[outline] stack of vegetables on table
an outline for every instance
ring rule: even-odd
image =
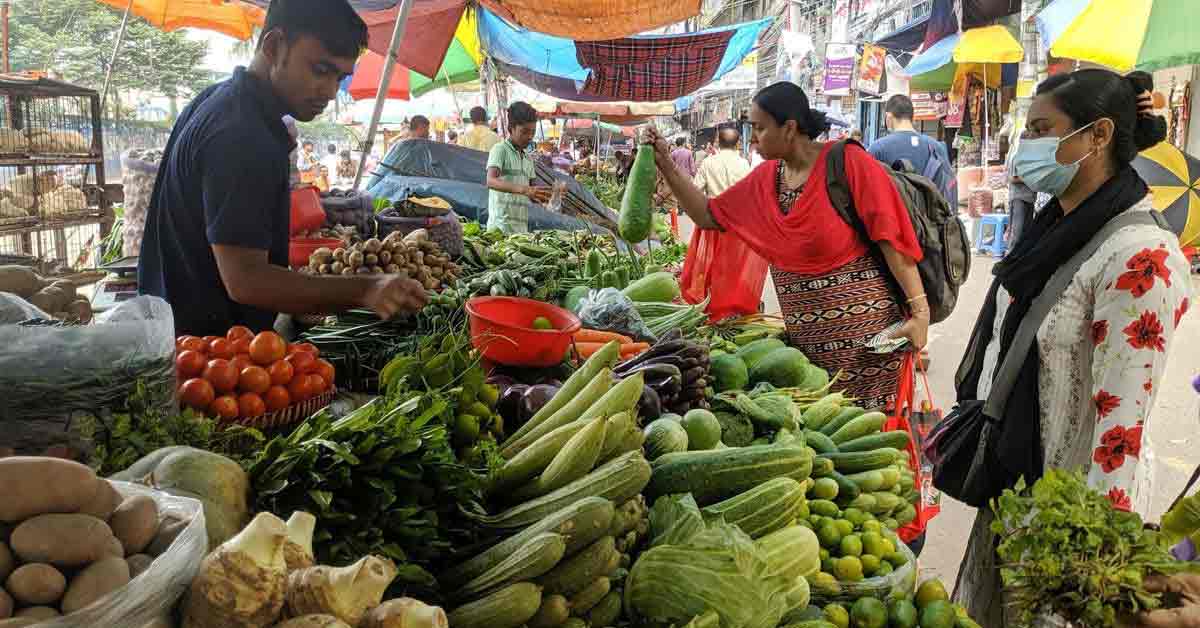
[[[427,232],[419,229],[405,235],[395,231],[383,239],[371,238],[334,249],[319,248],[311,254],[308,266],[301,268],[302,272],[321,275],[389,274],[402,274],[418,281],[428,290],[455,285],[463,269],[448,256],[437,243],[431,240]]]

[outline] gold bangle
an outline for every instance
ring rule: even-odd
[[[926,293],[922,293],[907,299],[906,303],[911,304],[915,301],[926,298]]]

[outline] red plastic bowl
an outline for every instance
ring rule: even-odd
[[[535,300],[512,297],[476,297],[465,303],[473,345],[490,361],[508,366],[549,367],[562,363],[571,344],[573,334],[581,328],[581,323],[577,316],[562,308]],[[532,330],[533,319],[544,316],[554,326],[552,330]]]
[[[318,249],[322,247],[328,248],[332,250],[341,247],[343,244],[342,240],[334,238],[296,238],[289,241],[289,265],[295,268],[303,267],[308,265],[311,255]]]
[[[319,190],[312,185],[293,188],[290,195],[290,235],[321,228],[327,218],[320,200]]]

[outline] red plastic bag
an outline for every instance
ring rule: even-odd
[[[909,465],[915,476],[915,485],[920,495],[916,508],[917,517],[910,523],[903,525],[897,532],[898,536],[907,543],[921,536],[925,531],[928,522],[940,512],[940,494],[932,485],[932,481],[920,447],[920,435],[914,430],[910,419],[917,411],[915,404],[915,365],[916,353],[909,352],[905,358],[901,367],[896,403],[894,409],[887,418],[882,431],[906,430],[910,437],[906,451],[908,455]],[[926,387],[928,393],[928,381]]]
[[[741,239],[729,232],[696,229],[693,233],[680,280],[682,295],[687,303],[696,304],[711,296],[707,311],[711,320],[716,321],[733,316],[742,316],[758,312],[764,285],[769,268],[768,261],[756,253]]]

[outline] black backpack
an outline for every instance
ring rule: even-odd
[[[917,265],[930,308],[931,323],[938,323],[949,317],[956,304],[959,289],[968,277],[972,257],[970,243],[964,226],[934,183],[927,178],[908,169],[886,168],[907,208],[918,242],[924,253],[924,259]],[[870,242],[865,225],[854,206],[845,171],[845,145],[850,141],[861,148],[861,144],[851,139],[835,143],[830,149],[827,158],[827,189],[831,203],[841,216],[865,241]],[[882,268],[888,268],[877,245],[870,249]],[[901,304],[906,300],[893,277],[892,285]]]

